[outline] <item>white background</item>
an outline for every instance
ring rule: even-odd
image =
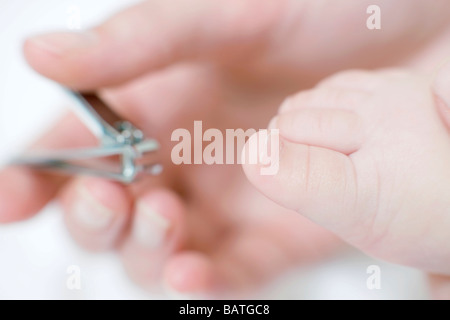
[[[57,204],[51,204],[36,217],[28,221],[12,225],[0,226],[0,299],[28,298],[61,299],[155,299],[168,297],[163,293],[146,293],[128,281],[114,253],[90,254],[79,249],[68,236],[61,219],[61,212]],[[0,166],[34,139],[64,111],[64,98],[54,84],[40,77],[27,66],[22,56],[21,49],[24,38],[29,35],[57,29],[66,30],[71,7],[80,8],[82,28],[99,22],[110,14],[135,1],[115,0],[78,1],[54,0],[0,0]],[[376,261],[356,252],[345,252],[321,264],[300,270],[294,270],[260,292],[257,297],[292,299],[306,298],[311,299],[415,299],[428,297],[424,277],[417,271]],[[366,286],[366,268],[374,263],[381,268],[381,290],[369,290]],[[81,268],[81,290],[69,290],[66,285],[67,268],[74,264]]]

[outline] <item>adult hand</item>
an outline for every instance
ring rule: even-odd
[[[427,42],[440,32],[448,17],[435,7],[448,8],[448,1],[438,0],[432,8],[421,0],[377,1],[301,1],[290,0],[170,1],[154,0],[139,4],[118,14],[103,24],[84,33],[57,33],[31,38],[25,43],[25,54],[32,67],[45,76],[76,89],[97,90],[116,111],[162,143],[161,158],[166,168],[162,176],[148,179],[130,187],[95,178],[66,179],[21,168],[9,168],[0,173],[0,220],[6,222],[24,219],[37,212],[58,193],[62,198],[69,230],[80,244],[91,250],[102,250],[114,247],[120,251],[127,269],[135,280],[145,286],[153,286],[163,272],[168,287],[181,293],[202,294],[257,284],[293,264],[320,256],[334,248],[336,243],[332,235],[299,216],[272,203],[251,188],[238,166],[174,166],[170,160],[170,135],[175,128],[191,128],[194,120],[203,120],[205,128],[262,128],[285,97],[303,88],[309,87],[324,76],[344,68],[381,66],[393,63],[426,46]],[[37,144],[41,147],[74,147],[90,143],[92,138],[77,119],[70,115]],[[366,27],[366,7],[376,2],[383,8],[383,32],[371,32]]]

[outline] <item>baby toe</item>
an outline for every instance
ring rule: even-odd
[[[186,225],[185,221],[186,209],[184,204],[178,195],[167,189],[158,189],[154,188],[141,195],[137,200],[134,211],[134,215],[130,227],[130,231],[123,243],[120,249],[123,263],[126,270],[132,279],[143,287],[150,290],[157,288],[160,282],[161,274],[167,259],[184,245],[185,237]]]
[[[216,294],[218,278],[217,277],[217,272],[210,257],[209,257],[202,253],[194,251],[184,251],[175,255],[170,259],[165,267],[163,277],[166,292],[171,298],[178,299],[193,299],[209,297]]]
[[[65,221],[69,231],[76,241],[83,247],[90,250],[97,251],[109,249],[116,245],[125,229],[131,210],[132,200],[127,191],[124,187],[114,182],[96,178],[77,178],[68,185],[61,195],[62,204],[65,212]]]

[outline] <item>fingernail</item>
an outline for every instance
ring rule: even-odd
[[[139,202],[137,206],[136,214],[135,219],[133,225],[133,236],[137,242],[147,247],[152,248],[156,248],[160,247],[163,243],[170,226],[170,221],[166,218],[161,215],[152,208],[145,203]]]
[[[74,50],[86,48],[95,44],[97,37],[93,32],[88,31],[86,32],[65,32],[53,33],[35,36],[28,40],[32,45],[50,53],[59,57],[69,51]]]
[[[79,201],[76,202],[73,208],[73,213],[75,218],[80,225],[93,231],[102,230],[108,227],[112,223],[114,216],[114,212],[99,202],[93,197],[91,195],[88,190],[81,187],[78,191],[79,193]]]

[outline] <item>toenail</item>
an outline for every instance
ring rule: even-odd
[[[79,195],[79,199],[74,205],[73,209],[73,213],[74,217],[80,225],[93,231],[98,230],[102,230],[108,227],[111,223],[114,217],[112,210],[103,205],[92,196],[86,188],[80,187],[78,190]]]
[[[133,225],[132,233],[135,240],[144,246],[151,248],[156,248],[160,247],[163,243],[168,231],[170,227],[170,221],[165,217],[164,217],[156,211],[150,206],[140,201],[137,206],[135,219]]]

